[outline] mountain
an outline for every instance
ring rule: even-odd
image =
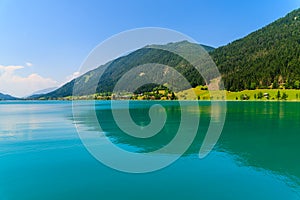
[[[300,89],[300,9],[298,9],[272,23],[250,34],[243,38],[216,49],[202,45],[209,53],[219,69],[223,79],[225,88],[230,91],[239,91],[247,89],[266,88],[271,88],[275,89],[280,87]],[[172,67],[182,74],[190,82],[193,87],[206,84],[198,72],[183,58],[167,50],[169,49],[182,49],[188,52],[192,50],[194,46],[199,44],[193,44],[186,41],[181,42],[171,43],[164,45],[149,45],[144,48],[135,51],[127,55],[111,61],[106,64],[88,72],[66,84],[54,91],[42,96],[47,99],[70,96],[73,94],[74,83],[75,85],[77,95],[86,95],[96,93],[112,92],[115,85],[124,74],[135,67],[147,63],[157,63],[167,65]],[[155,47],[162,47],[166,50],[158,49]],[[98,81],[100,73],[102,75],[101,80]],[[149,85],[146,89],[151,89]],[[210,81],[214,76],[212,74]]]
[[[73,94],[74,83],[76,86],[76,95],[87,95],[96,93],[112,92],[119,79],[128,71],[138,66],[149,63],[156,63],[170,66],[174,68],[184,76],[190,83],[192,87],[205,84],[204,80],[199,73],[188,61],[174,53],[166,50],[158,49],[155,47],[164,47],[164,49],[173,49],[177,48],[188,49],[195,45],[199,47],[199,44],[194,44],[183,40],[182,42],[172,43],[165,45],[150,45],[135,51],[125,56],[120,57],[84,74],[78,78],[74,79],[56,90],[45,95],[39,96],[39,98],[49,99],[70,96]],[[214,50],[213,48],[208,46],[204,46],[202,47],[208,51]],[[101,73],[103,73],[100,81],[99,78]],[[155,87],[150,85],[149,87]]]
[[[7,94],[4,94],[0,93],[0,100],[17,100],[18,98],[12,96]]]
[[[210,54],[221,72],[226,90],[237,91],[246,89],[265,88],[271,87],[276,88],[281,86],[287,88],[295,88],[299,89],[300,85],[300,9],[298,9],[259,30],[254,32],[243,38],[235,41],[225,46],[216,49],[210,53]]]
[[[50,87],[52,88],[48,88],[36,91],[32,93],[32,95],[45,94],[46,94],[53,91],[57,89],[57,87]]]
[[[52,88],[48,88],[40,90],[34,92],[30,95],[27,97],[25,98],[28,99],[34,99],[39,98],[39,97],[51,92],[57,89],[57,87],[50,87]]]

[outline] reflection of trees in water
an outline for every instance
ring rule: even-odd
[[[97,110],[97,115],[98,119],[106,119],[104,120],[99,120],[101,126],[106,133],[106,135],[111,139],[113,143],[117,144],[127,144],[125,145],[136,147],[138,152],[151,152],[159,149],[166,145],[173,139],[177,132],[180,124],[181,117],[181,113],[180,108],[178,102],[169,102],[167,103],[163,103],[167,116],[167,120],[165,125],[161,131],[155,135],[149,138],[138,138],[128,135],[121,130],[119,128],[114,121],[112,114],[110,110]],[[148,125],[150,122],[149,114],[149,109],[151,105],[155,104],[155,102],[151,102],[146,104],[142,107],[132,108],[130,113],[132,118],[136,123],[137,125],[144,126]],[[183,109],[189,109],[193,112],[193,108],[187,106],[187,107]],[[197,153],[196,148],[195,151],[190,153]],[[184,140],[181,145],[185,145]],[[168,153],[177,153],[175,152],[165,152]]]
[[[169,143],[173,139],[177,132],[180,124],[181,114],[179,103],[175,101],[172,102],[168,101],[159,102],[155,101],[135,101],[131,104],[130,113],[132,118],[136,123],[137,125],[144,126],[148,125],[150,123],[149,112],[149,108],[153,105],[158,103],[164,106],[167,116],[167,120],[165,125],[161,131],[152,137],[148,138],[138,138],[128,135],[122,131],[120,129],[115,122],[108,101],[105,105],[101,104],[96,106],[96,111],[98,122],[93,119],[94,112],[92,107],[81,112],[78,123],[88,127],[86,128],[91,131],[100,131],[98,121],[101,126],[102,130],[109,139],[115,144],[124,147],[123,145],[137,148],[130,148],[131,152],[134,149],[139,152],[151,152],[161,148]],[[198,134],[194,142],[188,150],[185,155],[198,154],[204,135],[206,132],[209,121],[210,103],[205,103],[201,108],[200,124]],[[192,115],[196,113],[194,107],[188,105],[183,108]],[[186,145],[184,140],[180,145]],[[119,109],[124,109],[121,105]],[[175,152],[165,152],[168,153],[177,153]]]

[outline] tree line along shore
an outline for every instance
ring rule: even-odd
[[[175,93],[167,89],[154,89],[153,91],[134,94],[129,93],[115,94],[111,92],[93,94],[89,95],[79,96],[69,96],[57,98],[41,98],[37,100],[202,100],[206,101],[213,100],[241,101],[300,101],[300,90],[294,89],[264,89],[246,90],[234,92],[228,91],[225,92],[226,96],[221,97],[215,97],[211,94],[206,86],[197,86],[197,87]]]

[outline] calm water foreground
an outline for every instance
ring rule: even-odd
[[[90,155],[81,142],[74,125],[71,102],[53,101],[29,102],[18,101],[14,102],[0,102],[0,200],[13,200],[98,199],[244,199],[283,199],[287,200],[300,199],[300,103],[286,102],[227,102],[227,117],[222,134],[217,144],[211,153],[203,159],[199,159],[198,153],[210,119],[210,102],[200,102],[201,122],[197,137],[192,145],[182,157],[170,166],[155,172],[143,174],[130,174],[117,171],[102,164]],[[110,138],[113,143],[129,151],[138,152],[147,152],[155,150],[172,140],[180,121],[180,113],[177,102],[132,102],[130,111],[132,117],[137,124],[149,124],[148,108],[155,103],[159,103],[165,107],[168,117],[164,129],[157,135],[149,139],[138,139],[124,134],[116,125],[112,117],[109,101],[99,101],[96,106],[97,114],[106,136]],[[89,120],[91,111],[88,106],[89,102],[82,102],[82,116],[79,122],[81,126],[85,126],[87,131],[97,131],[97,127]]]

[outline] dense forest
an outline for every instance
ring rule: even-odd
[[[232,91],[240,91],[245,89],[268,88],[277,88],[281,87],[300,89],[300,8],[290,13],[286,16],[257,31],[252,33],[244,38],[233,42],[223,47],[218,48],[211,52],[212,57],[221,72],[226,89]]]

